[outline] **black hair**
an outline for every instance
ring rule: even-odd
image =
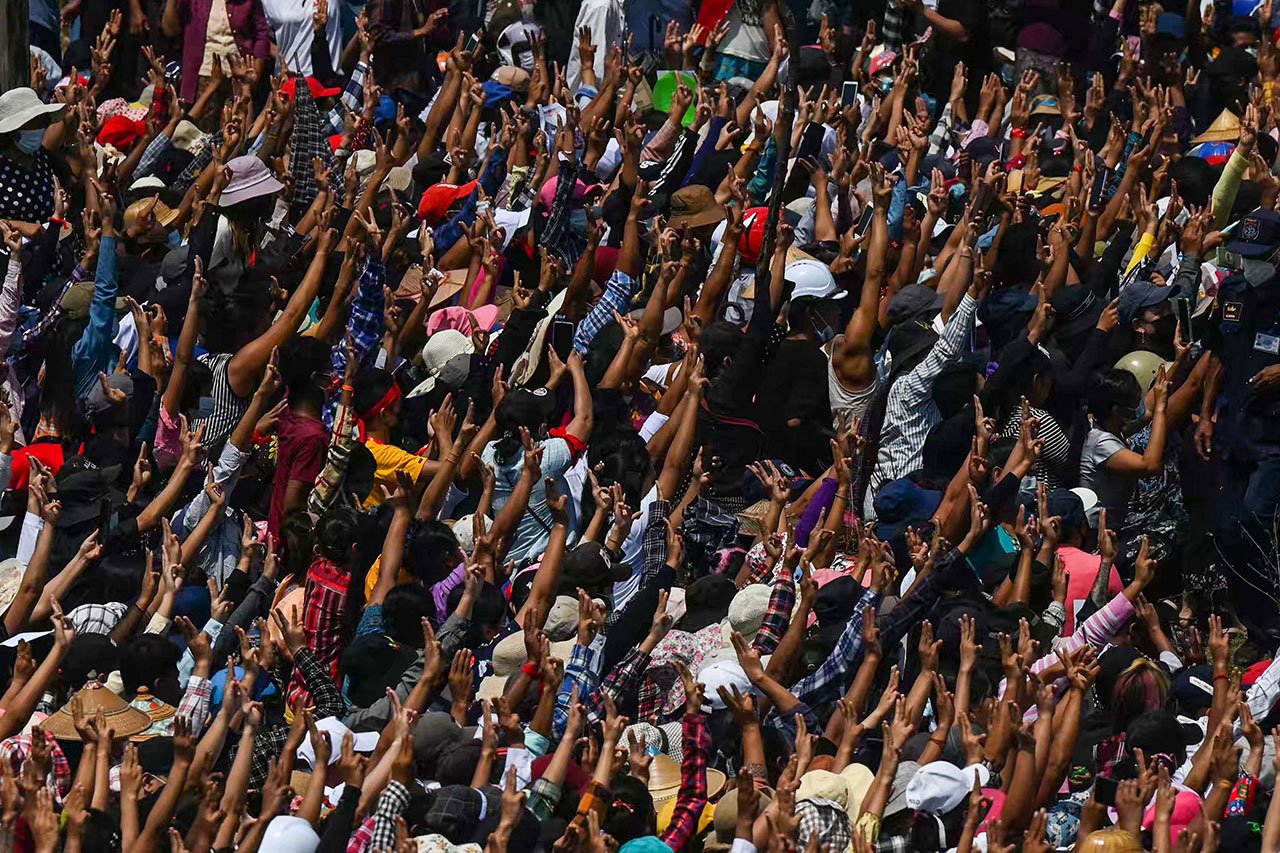
[[[978,371],[972,363],[963,362],[946,366],[934,381],[931,393],[931,397],[943,420],[952,417],[967,407],[971,407],[973,397],[978,389]]]
[[[1096,373],[1087,393],[1087,403],[1088,413],[1101,420],[1109,417],[1115,408],[1123,406],[1130,406],[1141,397],[1142,390],[1137,380],[1132,373],[1121,369],[1111,368]]]
[[[315,374],[329,372],[332,368],[330,347],[323,340],[308,336],[294,336],[282,346],[279,353],[279,369],[291,404],[305,400],[322,405],[327,389],[319,387],[314,380]]]
[[[206,348],[212,352],[233,353],[257,337],[264,328],[263,324],[268,315],[272,300],[271,282],[269,278],[250,270],[240,277],[230,292],[218,287],[210,287],[202,299],[199,307],[203,341]]]
[[[1159,754],[1167,754],[1173,757],[1174,766],[1179,766],[1185,761],[1186,755],[1185,733],[1182,725],[1174,714],[1166,710],[1152,710],[1135,717],[1124,730],[1126,750],[1131,755],[1139,748],[1149,757]],[[1135,777],[1137,772],[1130,772],[1129,777]]]
[[[417,525],[410,535],[405,549],[404,566],[415,578],[428,585],[442,581],[456,566],[456,557],[460,547],[457,537],[449,525],[436,519],[430,519]],[[424,612],[434,612],[433,606]]]
[[[152,688],[155,683],[168,675],[176,676],[178,663],[182,652],[166,638],[152,634],[145,634],[132,639],[121,648],[119,667],[123,684],[127,693],[136,693],[139,687]]]
[[[505,464],[518,455],[522,446],[519,430],[523,427],[536,437],[546,424],[544,408],[540,410],[533,406],[524,405],[531,399],[529,395],[508,393],[494,409],[495,421],[499,437],[494,445],[495,457],[499,463]]]
[[[394,640],[404,645],[418,648],[422,647],[423,635],[420,619],[422,615],[434,610],[433,598],[426,587],[416,584],[402,584],[393,588],[386,596],[383,603],[383,623],[385,633]]]
[[[480,764],[480,756],[483,746],[478,739],[464,741],[453,747],[438,758],[433,778],[443,786],[452,785],[470,786],[473,778],[475,769]]]
[[[350,555],[359,538],[359,521],[356,511],[344,506],[335,506],[326,512],[317,525],[316,546],[321,556],[334,562],[345,568],[349,568]]]
[[[119,823],[112,814],[95,808],[87,808],[81,838],[81,853],[116,853],[121,850],[122,833]]]
[[[308,513],[300,508],[286,516],[280,527],[280,535],[283,545],[280,556],[282,573],[281,581],[290,576],[301,578],[305,576],[313,559],[316,529]]]
[[[356,375],[353,385],[353,404],[357,413],[364,413],[373,407],[388,393],[395,381],[394,376],[387,371],[380,368],[372,367],[361,369]]]
[[[725,366],[725,359],[731,359],[737,351],[741,343],[743,332],[738,326],[726,320],[717,320],[709,325],[704,330],[699,342],[702,350],[707,377],[713,380]]]
[[[613,799],[608,807],[602,829],[621,844],[633,839],[656,835],[656,814],[652,796],[644,783],[632,776],[620,776],[613,781]]]

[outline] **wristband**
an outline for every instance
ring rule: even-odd
[[[1022,128],[1015,128],[1011,130],[1011,139],[1026,139],[1028,136],[1028,132]]]
[[[1224,680],[1229,680],[1229,674],[1225,673],[1218,673],[1213,676],[1213,680],[1223,679]]]
[[[1080,173],[1082,174],[1084,170],[1082,165],[1076,164],[1072,166],[1072,171],[1076,173]]]
[[[344,383],[341,387],[341,392],[353,392],[354,388],[352,384]]]
[[[540,668],[532,662],[527,662],[521,666],[521,671],[535,681],[539,681],[542,679]]]

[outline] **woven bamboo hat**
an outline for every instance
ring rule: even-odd
[[[650,778],[647,786],[653,800],[655,811],[660,811],[666,801],[677,797],[681,782],[681,764],[663,752],[653,756],[650,768]],[[721,792],[727,778],[726,774],[713,768],[707,768],[707,792],[712,799]]]
[[[93,718],[99,709],[103,710],[108,727],[116,738],[130,737],[147,729],[152,721],[146,714],[132,707],[121,698],[96,680],[91,680],[63,707],[40,723],[40,728],[52,734],[59,740],[80,741],[80,736],[74,725],[72,704],[78,697],[82,705],[83,714],[87,718]]]
[[[1224,109],[1204,132],[1192,139],[1192,144],[1200,144],[1206,142],[1227,142],[1239,140],[1241,133],[1241,125],[1239,117],[1229,110]]]

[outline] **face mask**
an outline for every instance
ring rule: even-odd
[[[44,138],[45,130],[41,128],[29,130],[20,131],[16,144],[20,151],[28,155],[34,154],[41,146]]]
[[[1259,287],[1268,283],[1275,277],[1277,270],[1276,265],[1265,260],[1243,259],[1242,271],[1249,284],[1254,287]]]
[[[578,209],[570,212],[569,223],[571,230],[577,233],[585,233],[588,226],[588,218],[585,209]]]
[[[825,344],[832,340],[835,336],[836,332],[822,317],[810,314],[810,319],[811,327],[820,346]]]

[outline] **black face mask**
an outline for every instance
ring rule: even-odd
[[[1167,360],[1172,360],[1175,354],[1174,345],[1174,339],[1177,329],[1177,317],[1171,314],[1146,325],[1152,328],[1151,332],[1144,332],[1142,336],[1144,346]]]

